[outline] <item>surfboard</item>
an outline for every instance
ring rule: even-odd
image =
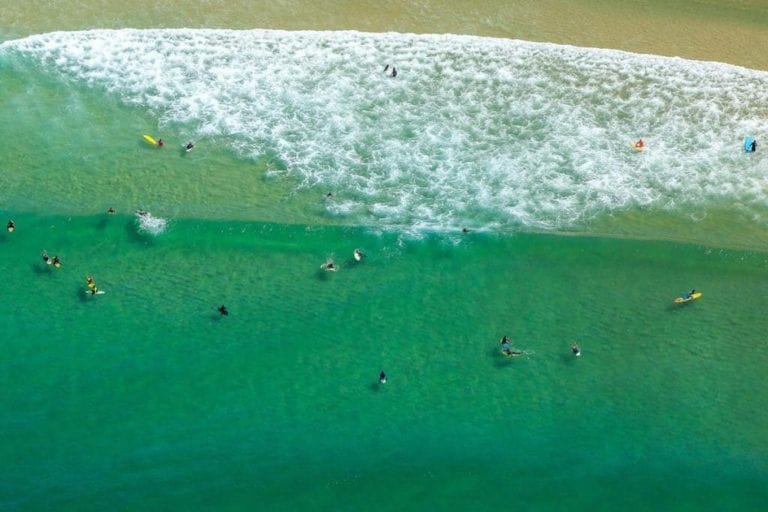
[[[355,260],[357,261],[361,261],[364,257],[365,255],[360,251],[356,249],[353,254]]]
[[[674,299],[675,304],[676,303],[684,303],[699,299],[702,295],[702,292],[695,292],[689,297],[681,296]]]
[[[747,152],[751,152],[751,146],[754,139],[752,136],[746,136],[744,139],[744,145],[743,143],[744,151]]]
[[[158,145],[157,141],[150,135],[146,134],[142,136],[147,142],[153,145]]]
[[[106,292],[103,290],[99,290],[94,293],[91,292],[91,290],[86,290],[86,295],[104,295]]]

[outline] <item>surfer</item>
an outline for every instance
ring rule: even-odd
[[[160,148],[164,146],[165,142],[164,143],[163,139],[159,138],[158,140],[157,138],[157,144]]]
[[[393,65],[392,70],[392,72],[390,76],[394,78],[395,77],[396,77],[398,73],[396,68]]]
[[[194,147],[193,141],[192,143],[191,141],[186,144],[185,149],[187,152],[191,151]]]
[[[571,349],[574,355],[577,356],[577,357],[581,355],[580,348],[577,343],[573,342],[571,346]]]
[[[511,355],[511,349],[509,337],[505,335],[501,338],[500,342],[501,346],[501,351],[506,355]]]
[[[386,384],[387,380],[387,378],[385,373],[383,370],[380,372],[379,379],[380,384]]]
[[[218,307],[218,312],[223,316],[228,316],[229,312],[225,305],[224,306],[223,304]]]
[[[321,269],[334,272],[337,270],[335,264],[331,258],[328,258],[325,263],[321,265]]]
[[[15,229],[15,223],[13,220],[9,220],[7,224],[7,231],[9,232],[13,232]]]
[[[365,254],[359,249],[355,248],[353,253],[354,257],[354,259],[357,261],[361,261],[364,257],[365,259]]]
[[[88,290],[91,294],[92,295],[96,295],[98,291],[98,289],[94,280],[92,276],[88,276],[86,279],[87,286]]]
[[[634,143],[634,147],[637,149],[643,149],[645,145],[645,144],[642,138],[640,138]]]
[[[52,261],[48,254],[46,250],[43,250],[42,254],[42,258],[45,263],[50,265],[51,263],[52,265]]]
[[[51,263],[54,267],[59,268],[61,267],[61,263],[57,255],[54,255],[54,256],[51,261]]]
[[[691,289],[691,290],[683,295],[683,298],[687,300],[687,299],[691,299],[696,292],[696,290],[695,289]]]
[[[331,193],[330,191],[326,193],[325,197],[329,200],[333,198],[333,196],[332,191]]]
[[[113,215],[117,212],[116,211],[114,207],[109,207],[107,211],[108,214]]]
[[[136,211],[136,215],[140,217],[145,217],[149,215],[149,212],[140,209]]]
[[[756,150],[756,141],[754,140],[753,139],[750,145],[750,152],[755,152]]]

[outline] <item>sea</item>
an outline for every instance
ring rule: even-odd
[[[499,35],[379,29],[369,16],[357,31],[316,20],[314,28],[280,22],[297,8],[295,1],[273,6],[264,28],[243,27],[228,18],[238,11],[214,2],[160,24],[117,9],[84,17],[32,19],[15,10],[0,23],[0,222],[14,221],[14,231],[0,230],[0,274],[4,278],[0,339],[0,511],[205,510],[765,510],[768,506],[768,399],[766,387],[768,308],[768,148],[768,72],[745,65]],[[693,288],[702,298],[681,305],[673,300]],[[509,336],[517,357],[500,352],[500,337]],[[90,275],[104,294],[91,295],[85,281]],[[745,136],[757,139],[757,152],[744,152]],[[60,268],[45,263],[43,253],[60,258]]]

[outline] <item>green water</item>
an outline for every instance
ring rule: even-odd
[[[768,397],[765,392],[767,245],[762,225],[726,205],[708,206],[684,218],[668,212],[618,211],[592,220],[584,230],[637,239],[509,233],[424,233],[422,238],[343,224],[325,211],[322,190],[270,175],[281,161],[268,153],[258,161],[241,161],[221,141],[205,140],[189,155],[180,150],[195,126],[159,126],[152,114],[124,105],[108,94],[59,82],[26,66],[1,68],[0,219],[14,218],[18,230],[0,233],[0,272],[4,279],[0,369],[0,510],[366,510],[764,510],[768,501]],[[138,207],[170,219],[167,231],[156,236],[140,232],[131,212]],[[498,339],[506,333],[526,355],[509,360],[498,352]],[[141,142],[140,133],[162,134],[174,143],[161,152]],[[704,291],[700,301],[676,307],[671,298],[693,287]],[[15,18],[0,28],[21,34],[36,23]],[[107,294],[90,298],[84,292],[89,274]],[[43,248],[64,262],[58,270],[41,262]],[[330,256],[341,268],[331,275],[318,268]],[[350,257],[357,246],[369,256],[360,264]],[[578,340],[584,354],[577,360],[569,349]],[[215,308],[226,303],[231,315],[221,318]],[[380,370],[388,372],[388,384],[377,383]]]
[[[526,235],[499,237],[470,233],[459,243],[448,235],[408,241],[355,228],[184,220],[172,221],[166,233],[156,237],[139,232],[132,217],[102,215],[82,217],[19,216],[16,232],[0,237],[0,270],[7,280],[0,404],[3,410],[0,499],[5,508],[25,510],[324,509],[356,510],[373,505],[384,510],[447,508],[612,509],[627,503],[634,509],[759,509],[767,498],[766,430],[768,398],[761,393],[768,354],[763,338],[766,329],[764,285],[768,258],[763,254],[660,242]],[[497,339],[508,333],[525,356],[508,360],[498,352]],[[670,299],[692,285],[704,291],[703,299],[679,308]],[[41,247],[60,256],[64,266],[56,271],[38,258]],[[86,297],[84,276],[92,274],[105,295]],[[333,255],[341,269],[333,274],[320,271],[319,264]],[[350,257],[355,246],[369,255],[361,264]],[[571,340],[581,342],[582,358],[571,357]],[[225,302],[231,315],[220,318],[215,307]],[[389,383],[377,384],[380,369],[387,371]]]

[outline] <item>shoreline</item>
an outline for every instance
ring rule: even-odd
[[[232,0],[225,9],[215,7],[201,8],[176,0],[160,4],[146,0],[116,5],[105,0],[99,8],[84,11],[78,0],[66,0],[57,3],[57,16],[51,16],[46,0],[32,0],[26,4],[0,12],[0,28],[4,37],[14,38],[59,30],[84,30],[94,28],[201,28],[262,29],[382,32],[471,35],[609,49],[698,60],[722,62],[753,69],[768,70],[768,39],[765,34],[768,23],[768,10],[754,2],[727,1],[712,5],[701,0],[685,0],[672,6],[662,2],[653,2],[638,11],[636,3],[620,0],[607,5],[598,5],[596,0],[561,0],[521,1],[512,7],[498,0],[489,0],[469,7],[457,0],[432,0],[416,5],[403,1],[383,5],[368,1],[320,5],[304,0],[254,5],[246,0]]]

